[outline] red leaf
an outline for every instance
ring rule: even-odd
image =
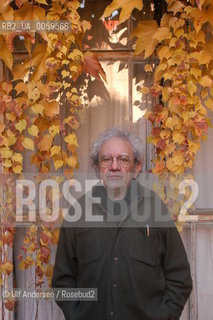
[[[96,79],[101,80],[101,77],[102,77],[106,82],[106,75],[99,61],[97,56],[94,54],[90,52],[86,52],[84,56],[83,71],[87,73],[88,73],[96,78]],[[100,74],[101,76],[100,78]]]
[[[154,127],[152,130],[152,134],[154,137],[158,137],[161,131],[162,130],[158,127]]]
[[[163,105],[159,104],[157,104],[154,108],[154,112],[157,113],[161,113],[159,112],[163,111]]]
[[[155,122],[155,118],[156,118],[154,114],[153,113],[149,115],[148,120],[153,123]]]
[[[157,143],[157,148],[163,150],[166,146],[166,145],[165,141],[161,139],[161,141],[160,139]]]
[[[12,311],[14,307],[15,301],[13,300],[8,300],[4,302],[4,305],[7,310]]]

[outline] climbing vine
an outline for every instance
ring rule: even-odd
[[[81,97],[75,82],[84,72],[100,80],[106,80],[106,76],[96,55],[83,49],[83,39],[86,32],[91,26],[89,21],[82,20],[78,12],[81,2],[74,0],[38,0],[33,2],[24,0],[4,0],[0,8],[0,21],[68,21],[72,27],[67,32],[26,31],[0,33],[0,57],[10,72],[10,80],[5,75],[0,85],[0,129],[1,199],[0,276],[0,287],[7,287],[8,279],[13,270],[13,262],[7,254],[7,247],[13,247],[15,228],[15,179],[23,178],[24,169],[23,152],[30,151],[31,161],[38,185],[52,170],[62,172],[61,176],[53,177],[58,182],[63,182],[63,176],[72,178],[74,170],[78,168],[78,144],[76,132],[79,125],[78,114],[82,108]],[[162,198],[172,210],[173,216],[177,216],[183,203],[178,200],[179,185],[184,173],[192,168],[201,142],[206,139],[208,126],[211,126],[206,109],[213,110],[213,92],[212,88],[213,78],[213,6],[211,0],[181,1],[167,0],[168,12],[164,14],[159,25],[153,20],[141,20],[131,34],[131,38],[136,38],[134,54],[143,54],[143,59],[148,59],[151,55],[157,57],[159,62],[153,73],[153,83],[151,88],[141,87],[141,93],[155,97],[155,105],[153,110],[147,110],[146,116],[151,126],[151,134],[148,140],[154,147],[155,155],[151,171],[165,182],[158,188]],[[27,231],[19,258],[20,268],[24,270],[34,266],[36,273],[36,286],[42,286],[45,276],[50,284],[53,268],[50,262],[51,246],[57,244],[58,232],[54,225],[42,222],[39,229],[37,225],[31,225]],[[143,10],[143,0],[113,0],[103,12],[101,19],[107,18],[116,10],[120,11],[118,25],[128,20],[134,9]],[[25,57],[18,62],[14,60],[14,41],[18,37],[23,37],[26,50]],[[47,194],[47,204],[46,213],[51,217],[54,207],[50,190]],[[5,308],[12,310],[14,305],[14,299],[5,300]],[[144,71],[152,73],[152,66],[147,63]]]

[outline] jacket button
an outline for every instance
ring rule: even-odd
[[[114,257],[114,261],[118,261],[118,257]]]
[[[110,316],[113,316],[113,311],[111,311],[110,314]]]
[[[117,284],[115,283],[113,285],[115,289],[117,286]]]

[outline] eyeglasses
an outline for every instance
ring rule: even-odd
[[[114,160],[115,159],[121,167],[127,167],[131,160],[131,157],[126,154],[122,154],[120,155],[115,157],[104,155],[106,156],[102,156],[102,157],[99,162],[100,162],[100,166],[104,168],[107,168],[111,166]]]

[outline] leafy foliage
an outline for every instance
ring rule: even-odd
[[[28,31],[5,33],[0,34],[0,57],[11,71],[12,77],[11,81],[1,81],[0,86],[0,109],[1,113],[0,136],[0,162],[4,175],[22,177],[23,169],[23,151],[28,150],[31,154],[31,164],[35,166],[38,173],[37,180],[39,184],[39,174],[43,174],[43,178],[52,170],[61,170],[65,176],[71,178],[75,169],[78,168],[78,155],[77,150],[78,146],[76,131],[79,125],[78,118],[78,112],[82,108],[79,94],[75,84],[78,77],[83,73],[87,73],[100,80],[106,80],[106,76],[96,56],[90,52],[83,52],[82,45],[84,34],[90,26],[89,22],[80,19],[78,12],[80,1],[53,0],[49,5],[45,0],[38,0],[34,2],[22,0],[16,0],[15,5],[10,1],[5,1],[0,9],[0,19],[13,21],[38,20],[54,21],[61,20],[69,21],[72,27],[69,32],[41,32],[37,33]],[[57,244],[58,236],[58,230],[53,226],[42,223],[39,230],[35,225],[31,226],[26,235],[22,249],[23,254],[19,255],[21,269],[25,270],[35,265],[36,271],[36,286],[42,285],[44,276],[50,283],[53,266],[48,264],[51,252],[50,245]],[[3,191],[8,203],[7,211],[1,211],[2,222],[15,221],[15,194],[12,183],[9,178]],[[24,37],[24,43],[29,56],[19,63],[13,61],[14,40],[17,35]],[[12,246],[14,230],[8,228],[1,226],[0,254],[5,251],[6,245]],[[0,263],[1,274],[9,276],[13,270],[12,265],[6,255]],[[47,214],[51,215],[53,204],[49,198]],[[4,306],[11,310],[14,303],[7,301]],[[4,285],[2,277],[0,285]]]
[[[151,134],[148,141],[154,145],[156,152],[156,156],[153,160],[153,165],[152,172],[165,181],[166,176],[169,182],[167,192],[164,184],[161,190],[162,198],[171,205],[173,214],[177,216],[183,203],[177,201],[177,193],[173,192],[172,199],[168,195],[168,189],[172,189],[171,184],[174,186],[174,178],[176,178],[176,191],[178,191],[179,180],[185,171],[192,168],[201,140],[205,140],[210,121],[207,117],[207,112],[206,107],[212,110],[212,98],[213,68],[212,31],[213,7],[211,1],[190,1],[186,5],[185,1],[178,1],[168,0],[168,12],[162,17],[160,26],[158,27],[155,21],[141,21],[138,26],[131,36],[137,36],[135,54],[144,53],[145,59],[155,52],[159,60],[159,63],[154,73],[154,82],[151,89],[146,88],[142,88],[142,92],[146,94],[149,92],[152,96],[156,97],[156,105],[153,111],[146,111],[146,118],[150,121],[152,128]],[[161,97],[161,103],[157,102],[157,97]]]

